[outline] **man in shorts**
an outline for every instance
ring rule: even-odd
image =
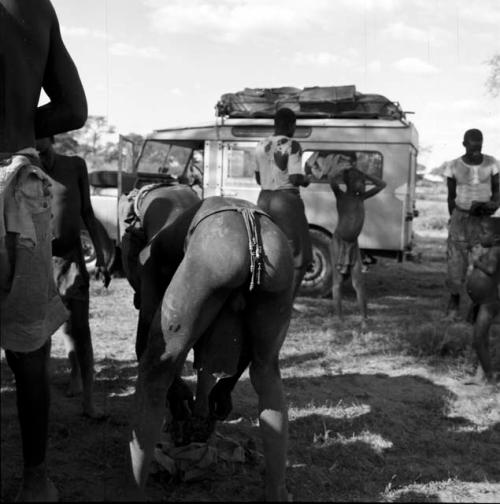
[[[83,415],[96,419],[103,418],[103,414],[95,406],[92,395],[94,376],[93,353],[89,323],[89,275],[86,268],[80,237],[80,219],[82,220],[94,244],[96,255],[96,274],[103,277],[105,288],[109,285],[110,275],[107,269],[101,236],[91,204],[87,169],[85,161],[77,156],[67,156],[56,153],[53,148],[53,138],[37,139],[36,145],[42,161],[42,169],[51,177],[53,194],[52,207],[53,218],[52,225],[53,240],[52,246],[54,277],[59,293],[70,313],[70,320],[64,324],[65,343],[71,366],[71,373],[68,396],[77,395],[83,391]]]
[[[447,285],[450,293],[450,297],[447,309],[447,318],[452,320],[459,318],[460,297],[464,287],[467,272],[472,262],[480,256],[484,250],[480,243],[480,224],[482,216],[494,214],[500,203],[499,177],[500,163],[493,157],[482,153],[483,136],[481,131],[477,129],[469,129],[464,133],[463,143],[466,153],[460,157],[445,163],[444,174],[447,178],[448,200],[448,207],[450,215],[447,246]]]

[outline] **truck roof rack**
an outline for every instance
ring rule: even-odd
[[[289,87],[273,88],[246,88],[240,92],[223,94],[215,107],[217,117],[243,118],[273,118],[279,108],[287,107],[293,110],[298,118],[329,118],[372,119],[391,119],[400,120],[405,118],[405,113],[398,102],[392,101],[380,94],[364,94],[356,91],[355,85],[344,86],[312,87],[302,89]]]

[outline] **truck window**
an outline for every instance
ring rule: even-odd
[[[237,185],[248,185],[248,183],[255,183],[255,179],[254,176],[256,167],[255,152],[255,144],[250,145],[234,144],[229,147],[228,154],[227,177],[228,181]]]
[[[317,150],[313,151],[304,151],[302,161],[305,173],[312,174],[312,183],[328,183],[328,178],[330,174],[339,175],[341,170],[341,164],[343,160],[354,152],[356,156],[356,164],[357,168],[365,173],[381,178],[383,174],[383,158],[380,152],[365,151],[325,150]],[[342,182],[341,177],[337,181]]]
[[[184,172],[187,163],[191,156],[192,150],[191,148],[179,146],[157,141],[147,140],[144,146],[141,157],[138,164],[137,171],[143,173],[158,173],[167,174],[178,177]]]

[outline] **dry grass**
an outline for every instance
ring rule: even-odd
[[[500,502],[500,401],[498,389],[466,385],[473,364],[470,351],[470,327],[465,324],[447,325],[442,318],[446,300],[444,285],[444,229],[423,234],[424,224],[417,223],[417,249],[421,255],[420,263],[381,261],[366,274],[370,319],[367,329],[362,330],[353,292],[347,291],[345,301],[346,320],[342,323],[332,313],[331,299],[298,298],[306,310],[294,315],[281,355],[281,368],[289,408],[290,436],[287,483],[297,501],[462,502]],[[106,423],[96,424],[79,417],[79,401],[63,396],[68,369],[60,333],[53,338],[53,394],[49,452],[50,471],[65,501],[117,500],[123,484],[129,421],[136,368],[134,353],[135,314],[130,289],[124,279],[114,279],[108,292],[92,284],[91,318],[97,369],[96,398],[111,416]],[[262,457],[255,457],[229,477],[189,484],[173,482],[159,474],[152,477],[147,491],[153,500],[202,501],[248,501],[261,499]],[[2,476],[1,500],[11,500],[16,492],[21,461],[12,377],[2,357]],[[217,425],[220,432],[262,450],[258,429],[256,397],[245,372],[233,395],[234,409],[228,421]],[[190,361],[185,367],[186,380],[195,383]],[[443,201],[425,200],[427,205],[444,205]]]

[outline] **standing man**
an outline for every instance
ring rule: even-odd
[[[304,205],[300,195],[300,186],[308,187],[311,178],[303,173],[301,161],[302,150],[298,141],[292,139],[296,128],[296,115],[290,108],[282,108],[277,111],[274,121],[274,134],[260,141],[256,148],[256,165],[255,178],[261,189],[257,203],[259,207],[269,214],[287,236],[293,253],[294,265],[294,298],[297,293],[307,268],[312,261],[312,250],[307,219],[306,220]]]
[[[89,279],[80,238],[80,217],[88,231],[95,248],[97,275],[102,275],[104,286],[108,286],[111,278],[106,266],[101,237],[91,204],[87,168],[85,161],[77,156],[67,156],[56,153],[53,148],[53,138],[37,139],[36,145],[40,155],[43,169],[51,179],[53,196],[52,205],[52,231],[53,237],[52,246],[54,277],[59,294],[70,313],[70,319],[64,325],[65,344],[71,366],[71,371],[68,395],[72,396],[83,392],[83,414],[94,419],[103,418],[103,414],[95,406],[92,394],[94,378],[94,363],[89,320]]]
[[[50,354],[50,336],[69,316],[56,292],[53,277],[51,251],[50,201],[51,197],[50,182],[41,169],[35,148],[35,138],[47,136],[79,128],[85,123],[87,116],[87,104],[83,88],[76,68],[62,41],[57,16],[49,0],[0,0],[0,329],[1,345],[15,377],[18,414],[21,432],[24,470],[23,479],[17,501],[53,501],[57,499],[57,491],[47,476],[46,461],[49,403],[49,386],[48,365]],[[50,100],[45,106],[37,107],[42,87]]]
[[[480,229],[481,215],[492,215],[500,204],[499,178],[500,164],[494,157],[482,153],[483,134],[479,129],[469,129],[464,133],[463,144],[466,153],[458,158],[446,163],[444,173],[447,178],[448,200],[448,208],[451,217],[449,223],[449,232],[447,244],[447,283],[450,294],[450,298],[447,309],[447,318],[454,319],[459,318],[460,297],[465,281],[468,268],[484,251],[480,243]]]

